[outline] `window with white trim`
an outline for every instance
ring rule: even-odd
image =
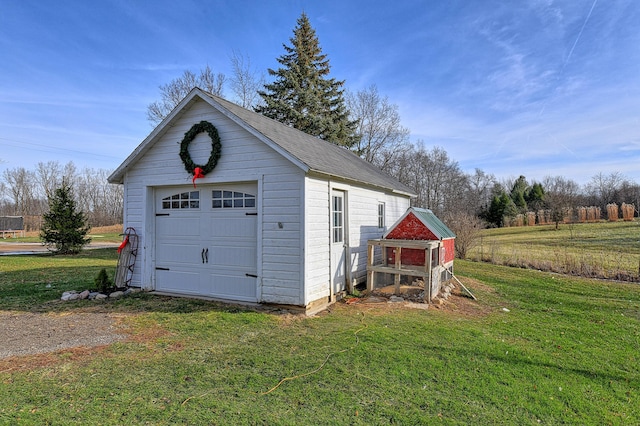
[[[256,200],[255,195],[236,191],[218,190],[212,190],[212,208],[252,208],[256,207]]]
[[[343,196],[332,196],[332,225],[333,243],[338,243],[343,242],[344,238],[344,223]]]
[[[384,228],[385,226],[385,203],[382,202],[378,204],[378,228]]]
[[[200,191],[190,191],[171,195],[166,197],[162,198],[162,210],[175,209],[197,209],[200,207],[199,200]]]

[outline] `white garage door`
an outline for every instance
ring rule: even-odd
[[[220,186],[176,187],[160,188],[156,190],[156,290],[251,302],[257,302],[257,186],[253,184],[234,184]]]

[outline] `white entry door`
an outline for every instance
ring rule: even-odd
[[[331,197],[331,250],[332,286],[332,295],[345,290],[346,274],[346,252],[345,248],[347,243],[346,236],[346,214],[345,193],[342,191],[333,190]]]
[[[238,184],[217,186],[159,188],[156,192],[156,251],[155,255],[156,273],[156,290],[161,291],[213,297],[222,299],[257,302],[257,185]]]

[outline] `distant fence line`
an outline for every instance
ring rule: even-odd
[[[552,210],[542,209],[537,211],[530,211],[523,214],[519,214],[511,218],[505,218],[504,222],[506,226],[516,227],[521,226],[550,225],[555,223]],[[580,207],[564,209],[562,213],[562,218],[559,222],[567,224],[572,223],[582,223],[597,222],[602,220],[602,212],[600,207],[594,206],[580,206]],[[621,219],[625,221],[633,221],[636,212],[634,204],[623,203],[619,208],[617,204],[611,203],[606,206],[607,210],[607,219],[614,222]],[[622,219],[620,216],[620,211],[622,214]]]

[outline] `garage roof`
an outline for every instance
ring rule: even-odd
[[[195,87],[181,102],[113,173],[109,178],[110,183],[122,183],[126,170],[130,167],[146,152],[167,126],[181,115],[181,111],[197,97],[202,99],[257,137],[305,169],[305,172],[314,172],[378,187],[409,196],[416,196],[413,190],[361,158],[350,150],[310,135],[228,101]]]

